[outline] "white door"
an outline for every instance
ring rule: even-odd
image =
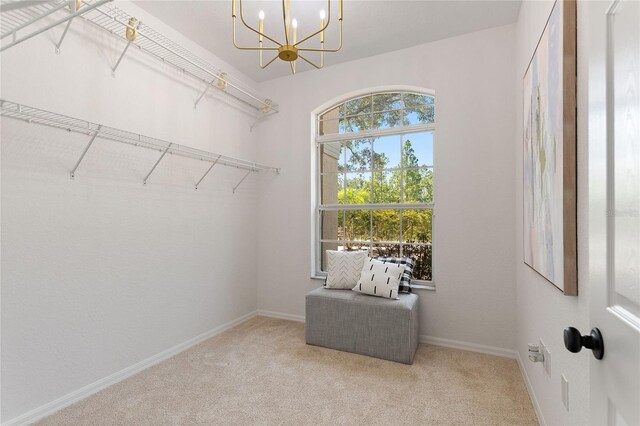
[[[591,325],[601,331],[604,342],[604,356],[601,361],[590,355],[591,411],[592,423],[600,425],[640,425],[640,0],[617,0],[597,2],[581,2],[578,7],[588,7],[588,44],[579,47],[579,54],[587,54],[589,58],[589,75],[577,78],[588,78],[589,126],[589,282],[590,316]],[[588,335],[591,330],[579,330]]]

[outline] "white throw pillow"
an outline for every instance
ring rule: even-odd
[[[364,264],[357,285],[352,289],[355,291],[375,296],[393,299],[399,299],[398,292],[399,284],[405,271],[405,265],[388,262],[370,258]]]
[[[368,251],[338,251],[326,250],[327,260],[327,270],[328,274],[324,286],[331,289],[352,289],[358,281],[364,263],[368,257]]]

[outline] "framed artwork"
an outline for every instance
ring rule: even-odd
[[[576,150],[576,0],[556,0],[523,79],[523,124],[524,132],[523,187],[524,262],[567,295],[577,295]]]

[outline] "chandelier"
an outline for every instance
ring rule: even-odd
[[[239,46],[236,41],[236,0],[232,0],[233,42],[235,47],[241,50],[253,50],[259,52],[259,66],[264,69],[274,62],[277,58],[290,63],[292,74],[296,73],[296,59],[301,59],[316,68],[321,69],[324,65],[324,52],[338,52],[342,47],[343,0],[339,0],[339,46],[335,49],[325,49],[325,31],[329,26],[331,18],[331,0],[327,0],[327,12],[320,10],[320,29],[298,41],[297,34],[298,20],[291,18],[291,0],[282,0],[282,11],[284,34],[284,42],[276,41],[276,36],[272,37],[264,33],[264,25],[265,15],[263,10],[258,13],[258,30],[247,23],[243,14],[243,1],[239,0],[240,20],[244,26],[258,35],[258,46],[252,47]],[[315,63],[303,56],[303,52],[314,52],[320,54],[320,64]],[[304,43],[308,42],[319,35],[320,48],[300,46]],[[263,52],[273,52],[277,55],[271,59],[267,63],[263,63]],[[264,47],[263,44],[265,38],[276,45]]]

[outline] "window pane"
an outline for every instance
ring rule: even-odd
[[[433,211],[430,209],[408,209],[402,211],[402,238],[403,242],[418,243],[432,243],[432,217]]]
[[[329,135],[338,133],[339,123],[339,118],[340,107],[335,107],[319,117],[318,130],[318,135]]]
[[[367,241],[362,241],[358,242],[350,242],[340,243],[344,245],[340,247],[346,251],[359,251],[366,250],[368,251],[370,247],[370,243]]]
[[[342,118],[327,118],[319,122],[318,134],[321,136],[326,135],[345,134],[343,133],[357,132],[371,129],[371,114],[366,114],[364,115],[353,116]]]
[[[343,149],[344,149],[340,143],[324,143],[319,145],[321,173],[335,173],[343,170],[344,158]]]
[[[345,213],[343,209],[338,211],[320,211],[321,231],[321,240],[343,240],[343,233]]]
[[[416,167],[433,166],[433,131],[402,135],[403,167],[407,168]]]
[[[344,239],[350,241],[370,241],[371,237],[370,229],[371,217],[371,210],[346,210],[346,216],[344,232]]]
[[[435,111],[433,106],[428,107],[414,108],[409,108],[405,110],[404,120],[404,125],[426,124],[435,122]]]
[[[434,98],[430,96],[426,95],[408,94],[404,93],[404,102],[407,108],[418,107],[425,105],[434,105]]]
[[[346,133],[358,132],[371,129],[371,117],[370,113],[365,115],[361,115],[340,119],[338,132],[341,134]]]
[[[402,109],[404,106],[402,99],[402,95],[399,93],[390,93],[386,94],[379,94],[373,96],[373,111],[376,112],[386,111],[394,109]]]
[[[338,197],[344,192],[343,184],[344,186],[344,175],[337,173],[329,173],[320,175],[321,195],[321,204],[340,204],[344,201]]]
[[[374,244],[371,249],[369,255],[371,257],[383,256],[388,257],[396,257],[400,256],[400,244]]]
[[[432,246],[417,246],[403,245],[402,249],[404,257],[411,257],[414,261],[413,279],[418,280],[432,281]]]
[[[393,136],[389,136],[378,138],[373,141],[374,155],[374,169],[383,169],[396,168],[400,167],[400,146],[401,138],[398,134]]]
[[[379,204],[400,203],[400,171],[390,172],[376,171],[373,173],[374,179],[374,203]]]
[[[367,204],[371,202],[371,172],[353,172],[346,174],[346,191],[341,188],[339,195],[340,204]]]
[[[433,203],[433,171],[430,169],[410,169],[403,172],[404,203]]]
[[[372,125],[374,129],[391,128],[403,125],[403,120],[404,110],[395,110],[387,112],[374,113],[373,118],[373,123]]]
[[[322,120],[333,119],[339,117],[340,111],[342,107],[342,105],[335,107],[321,115],[320,115],[319,119]]]
[[[346,142],[344,146],[346,153],[346,171],[363,171],[371,169],[371,141],[368,139],[360,139]]]
[[[358,115],[364,113],[369,114],[371,111],[371,96],[367,94],[367,96],[359,98],[354,99],[346,102],[341,113],[342,116]]]
[[[399,210],[373,210],[372,213],[373,237],[373,241],[383,241],[392,242],[400,240],[400,214]]]

